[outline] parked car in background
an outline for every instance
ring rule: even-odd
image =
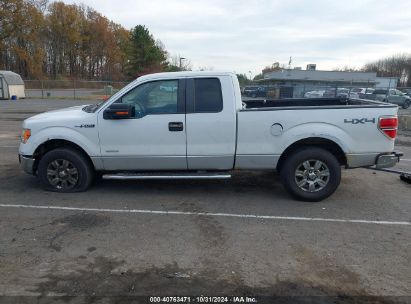
[[[311,91],[307,92],[304,94],[304,98],[318,98],[323,97],[323,96],[325,92],[325,90],[314,90],[316,91]]]
[[[349,94],[350,90],[345,88],[339,88],[341,89],[337,89],[337,97],[343,97],[348,98],[349,96]]]
[[[334,89],[336,88],[330,88],[324,92],[323,97],[339,97],[348,98],[349,93],[349,89],[344,88],[340,88]]]
[[[334,89],[328,89],[323,93],[323,97],[336,97],[336,90]]]
[[[411,97],[411,88],[405,88],[400,90],[402,91],[405,95],[406,95]]]
[[[373,93],[375,89],[371,88],[352,88],[350,91],[350,98],[365,98],[365,96],[363,95],[371,94]]]
[[[253,98],[258,97],[265,97],[267,96],[267,92],[264,86],[246,86],[244,89],[243,94],[244,96],[253,97]]]
[[[411,104],[411,100],[410,96],[405,95],[404,93],[396,89],[376,89],[373,93],[373,98],[374,100],[386,102],[398,105],[405,109],[407,109]]]
[[[167,92],[176,92],[176,87],[164,85],[160,86],[159,85],[159,90]]]

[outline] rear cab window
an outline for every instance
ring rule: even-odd
[[[219,78],[196,78],[194,79],[189,79],[187,85],[187,113],[215,113],[223,111],[223,101],[221,85]]]

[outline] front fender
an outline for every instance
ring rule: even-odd
[[[36,149],[42,144],[50,140],[56,139],[69,141],[77,145],[83,149],[90,157],[100,155],[100,151],[99,146],[97,130],[93,129],[82,129],[82,132],[66,127],[49,127],[41,130],[33,134],[27,142],[26,144],[20,144],[19,153],[22,155],[33,155]]]

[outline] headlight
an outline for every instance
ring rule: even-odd
[[[24,129],[22,130],[21,141],[22,143],[26,143],[30,137],[31,135],[31,129]]]

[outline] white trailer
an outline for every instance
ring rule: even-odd
[[[8,71],[0,70],[0,99],[12,99],[13,96],[18,99],[25,98],[25,85],[23,80],[20,75],[11,71]]]

